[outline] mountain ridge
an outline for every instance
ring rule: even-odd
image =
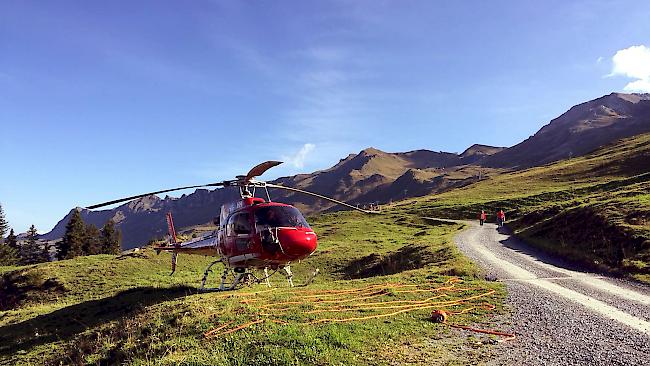
[[[630,94],[613,93],[576,105],[541,128],[533,136],[509,148],[473,144],[460,154],[423,149],[392,153],[369,147],[356,154],[350,154],[329,168],[310,173],[278,178],[272,182],[315,192],[354,204],[363,205],[375,202],[384,202],[442,192],[467,185],[504,170],[518,170],[584,154],[618,139],[650,131],[650,94]],[[170,211],[174,214],[176,227],[181,228],[211,221],[218,214],[221,204],[238,198],[236,190],[226,189],[207,190],[201,189],[179,198],[150,196],[124,204],[109,210],[93,211],[82,209],[82,216],[86,222],[101,227],[109,219],[113,219],[123,233],[123,245],[126,249],[144,244],[152,238],[163,236],[166,232],[165,214]],[[329,202],[291,192],[271,190],[272,199],[295,205],[306,214],[310,214],[339,209]],[[47,240],[62,238],[70,212],[50,232],[40,237]]]
[[[581,156],[612,141],[650,131],[650,94],[632,94],[613,93],[576,105],[544,126],[532,136],[522,142],[479,161],[482,166],[491,167],[522,169],[545,164],[575,156]]]

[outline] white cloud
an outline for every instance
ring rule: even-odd
[[[624,90],[630,92],[650,92],[650,80],[646,79],[640,79],[642,80],[638,80],[628,83],[624,88]]]
[[[295,155],[291,156],[283,156],[283,160],[297,168],[303,168],[304,166],[305,160],[308,154],[312,152],[315,148],[315,145],[311,143],[305,143],[301,148]]]
[[[632,92],[650,92],[650,49],[644,45],[638,45],[619,50],[615,54],[612,59],[613,66],[612,71],[609,76],[621,75],[635,80],[628,83],[624,88],[625,91]]]

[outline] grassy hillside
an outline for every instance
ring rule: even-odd
[[[255,365],[300,364],[389,364],[422,363],[465,364],[479,362],[489,349],[474,336],[428,321],[433,308],[465,313],[450,316],[450,323],[480,323],[487,327],[505,295],[501,285],[477,280],[475,266],[462,257],[450,239],[462,227],[398,215],[366,216],[354,213],[339,213],[316,217],[311,222],[321,238],[318,252],[303,263],[293,266],[298,285],[312,267],[321,268],[321,274],[310,287],[288,288],[282,276],[273,277],[274,290],[258,285],[227,293],[196,293],[195,288],[210,258],[181,256],[176,274],[169,276],[169,254],[156,255],[150,250],[124,257],[101,255],[33,266],[0,269],[0,364],[15,364],[196,364]]]
[[[643,135],[613,144],[589,155],[533,169],[496,175],[467,187],[440,194],[400,202],[387,207],[383,216],[345,212],[323,215],[309,219],[319,236],[319,250],[309,259],[293,266],[297,285],[316,267],[322,272],[310,287],[288,288],[281,274],[272,278],[273,290],[259,284],[229,293],[196,293],[202,272],[213,258],[181,256],[176,274],[169,276],[170,256],[149,250],[120,257],[104,255],[24,267],[0,267],[0,364],[223,364],[227,365],[352,364],[406,364],[413,363],[472,364],[481,362],[491,350],[475,337],[429,321],[431,310],[442,309],[453,312],[449,322],[460,324],[477,323],[489,328],[504,296],[503,285],[478,280],[478,269],[453,246],[452,238],[462,226],[417,217],[475,218],[482,208],[491,213],[503,207],[515,232],[542,248],[596,268],[626,274],[650,283],[650,135]],[[218,267],[210,280],[215,282],[220,272]]]
[[[422,212],[431,216],[458,218],[476,218],[482,208],[494,217],[494,212],[503,207],[515,232],[541,248],[597,269],[629,275],[643,281],[650,282],[650,134],[645,134],[607,146],[588,155],[518,172],[498,175],[470,186],[445,193],[407,201],[397,204],[394,209],[406,212]]]

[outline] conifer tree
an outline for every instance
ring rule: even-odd
[[[79,210],[75,209],[72,214],[70,219],[66,226],[66,230],[62,240],[59,244],[57,254],[57,258],[60,260],[73,258],[77,256],[83,255],[83,247],[86,236],[85,224],[84,223]]]
[[[47,262],[51,261],[51,257],[50,250],[51,245],[48,241],[44,241],[41,256],[41,258],[40,258],[42,262]]]
[[[0,244],[4,242],[5,236],[8,230],[8,224],[6,220],[4,211],[1,204],[0,205]]]
[[[12,228],[8,236],[5,241],[5,236],[9,228],[2,205],[0,203],[0,265],[13,265],[18,263],[20,259],[20,254],[18,250],[17,239]]]
[[[20,258],[20,254],[18,249],[17,240],[13,229],[11,229],[9,235],[3,244],[0,240],[0,265],[4,265],[6,266],[18,264]]]
[[[102,240],[100,232],[95,225],[91,224],[87,224],[85,227],[85,236],[82,248],[83,255],[92,255],[101,253],[102,242],[100,241]]]
[[[23,264],[29,264],[38,263],[43,261],[42,253],[43,253],[42,249],[39,244],[38,239],[38,235],[37,230],[34,225],[31,225],[27,233],[27,239],[22,247],[22,251],[21,255]]]
[[[119,254],[121,250],[121,236],[119,231],[115,227],[115,222],[111,219],[103,226],[101,233],[101,242],[102,244],[101,253],[110,254]]]
[[[19,254],[18,250],[10,246],[6,243],[0,243],[0,266],[9,266],[17,264],[19,261]]]
[[[18,251],[19,250],[18,245],[17,238],[15,234],[13,229],[11,229],[8,236],[6,240],[6,244],[14,249]]]

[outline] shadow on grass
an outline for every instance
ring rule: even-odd
[[[590,268],[582,263],[568,258],[564,258],[557,254],[547,252],[542,249],[536,247],[513,235],[511,229],[507,227],[497,228],[500,234],[509,235],[507,239],[498,241],[504,246],[517,252],[534,258],[536,261],[554,266],[560,268],[580,272],[592,272],[596,270],[594,268]],[[558,276],[564,276],[564,273],[558,272]]]
[[[112,297],[89,301],[73,305],[18,323],[0,327],[0,355],[9,355],[21,350],[27,350],[39,345],[68,339],[77,334],[101,324],[115,320],[134,313],[138,310],[148,306],[188,295],[196,291],[192,288],[184,286],[169,288],[161,288],[145,287],[126,290],[118,293]]]
[[[432,252],[426,245],[409,244],[400,248],[396,251],[381,255],[374,253],[350,261],[342,268],[338,271],[343,273],[348,277],[354,279],[365,278],[377,276],[390,275],[409,270],[422,268],[427,265],[433,265],[451,260],[453,257],[447,248],[442,248]]]

